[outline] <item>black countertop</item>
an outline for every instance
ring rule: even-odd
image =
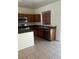
[[[33,31],[31,30],[18,30],[18,34],[29,32]]]
[[[26,26],[20,26],[18,27],[18,31],[19,35],[21,33],[29,32],[33,30],[30,28],[36,28],[34,27],[38,28],[49,29],[56,29],[56,26],[46,25],[28,25]],[[31,29],[25,29],[26,28],[30,27],[29,28]],[[22,29],[25,28],[23,29],[25,30],[20,30]]]
[[[56,26],[46,25],[28,25],[26,26],[18,26],[18,28],[23,28],[32,27],[36,27],[47,28],[53,29],[57,27]]]

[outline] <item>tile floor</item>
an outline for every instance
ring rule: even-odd
[[[60,41],[47,41],[43,39],[36,37],[35,38],[35,46],[30,47],[22,50],[18,52],[18,59],[61,59],[61,46]]]

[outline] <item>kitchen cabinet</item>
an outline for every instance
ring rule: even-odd
[[[44,11],[46,12],[42,12],[42,20],[43,24],[50,25],[51,21],[51,11]]]
[[[32,14],[28,14],[26,15],[28,22],[34,22],[34,15]]]
[[[28,22],[40,22],[41,20],[41,15],[39,14],[18,14],[18,17],[27,17]]]
[[[44,38],[44,30],[40,28],[38,28],[36,34],[38,37]]]
[[[35,19],[34,22],[40,22],[41,20],[41,15],[39,14],[34,14]]]
[[[40,38],[44,38],[44,30],[40,28],[34,28],[33,31],[34,31],[34,35],[40,37]]]
[[[33,29],[35,36],[37,36],[44,39],[49,41],[56,40],[56,28],[51,29],[53,28],[41,27],[42,26],[34,28]]]

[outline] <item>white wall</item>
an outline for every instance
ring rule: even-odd
[[[21,7],[18,7],[18,13],[30,14],[34,14],[35,12],[35,10],[33,9]]]
[[[55,2],[50,4],[42,7],[35,10],[37,12],[35,13],[40,13],[41,15],[41,12],[50,10],[51,12],[51,25],[56,26],[57,26],[57,40],[60,40],[60,26],[61,22],[60,24],[61,20],[61,1],[57,1]],[[41,22],[42,22],[42,21],[41,20]]]

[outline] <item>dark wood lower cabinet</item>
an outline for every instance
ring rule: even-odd
[[[40,37],[40,38],[44,38],[44,30],[40,28],[34,28],[33,31],[34,31],[34,35]]]
[[[37,36],[44,39],[49,41],[56,40],[56,29],[47,29],[39,28],[35,28],[33,29],[35,36]]]

